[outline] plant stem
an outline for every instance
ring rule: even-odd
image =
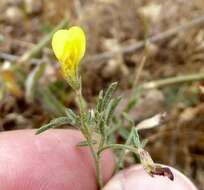
[[[143,84],[142,87],[145,89],[149,89],[163,87],[175,84],[185,83],[189,83],[190,82],[204,80],[204,73],[197,73],[195,74],[185,75],[173,77],[159,80],[148,82]]]
[[[100,162],[101,158],[101,155],[96,154],[96,158],[95,162],[96,166],[96,173],[98,184],[100,189],[102,189],[103,185],[103,179],[101,170],[101,166]]]
[[[131,146],[123,144],[110,144],[108,145],[107,145],[102,148],[98,150],[98,154],[100,155],[103,151],[110,148],[115,149],[127,149],[136,154],[138,154],[137,149]]]
[[[123,168],[124,166],[125,151],[125,150],[126,149],[122,150],[119,156],[118,163],[118,168]],[[132,128],[132,129],[127,140],[126,141],[125,145],[129,145],[131,142],[132,138],[134,134],[134,128]]]
[[[96,176],[98,184],[100,189],[102,189],[103,185],[103,182],[101,170],[100,159],[101,155],[97,154],[95,150],[94,149],[93,145],[90,143],[92,139],[92,135],[90,130],[88,126],[86,125],[85,118],[85,110],[84,101],[81,90],[81,86],[80,84],[80,89],[76,91],[76,93],[78,100],[80,111],[81,118],[81,122],[82,130],[81,130],[84,136],[87,140],[89,144],[89,147],[95,163],[96,171]]]
[[[148,39],[149,27],[146,17],[142,14],[140,14],[141,20],[143,25],[144,31],[144,46],[145,50],[142,56],[138,69],[137,68],[136,66],[135,69],[135,77],[133,83],[133,89],[136,88],[137,85],[141,76],[142,72],[144,68],[145,63],[147,59],[148,53],[148,46],[149,42]]]
[[[133,90],[137,85],[138,83],[142,73],[147,57],[146,59],[146,55],[143,55],[141,59],[141,61],[139,65],[139,66],[138,70],[136,66],[135,75],[135,77],[133,83]]]

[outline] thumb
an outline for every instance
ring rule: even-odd
[[[140,165],[138,165],[125,170],[124,170],[111,179],[109,183],[105,186],[103,190],[133,190],[137,189],[142,190],[171,190],[197,190],[197,189],[189,179],[180,172],[174,168],[170,168],[174,176],[174,180],[172,182],[169,178],[161,176],[156,176],[152,177],[144,171],[143,167]]]
[[[97,188],[95,174],[95,166],[91,155],[89,149],[84,147],[79,148],[75,146],[84,139],[79,131],[73,130],[50,130],[40,135],[35,135],[35,130],[23,130],[0,133],[0,189],[3,190],[96,190]],[[108,152],[104,152],[101,162],[103,170],[103,176],[106,181],[110,178],[114,167],[114,160],[109,150]]]

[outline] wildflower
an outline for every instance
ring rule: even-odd
[[[61,66],[61,70],[63,75],[70,85],[71,87],[75,89],[75,90],[79,88],[80,84],[78,76],[78,66],[85,53],[86,45],[86,37],[84,32],[81,27],[75,26],[74,26],[69,29],[65,29],[59,30],[58,31],[54,33],[52,40],[52,47],[55,55],[59,61],[59,62]]]

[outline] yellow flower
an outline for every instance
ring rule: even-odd
[[[77,82],[78,78],[77,73],[78,66],[85,53],[86,45],[86,37],[84,32],[81,27],[76,26],[74,26],[67,30],[65,28],[54,33],[52,40],[52,47],[55,54],[60,63],[62,72],[65,78],[70,84],[73,87],[74,84],[71,84]]]

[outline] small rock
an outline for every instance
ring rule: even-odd
[[[117,60],[113,59],[110,60],[110,62],[109,60],[107,64],[102,71],[102,76],[105,78],[109,78],[113,76],[117,73],[119,69],[118,68],[118,64]]]
[[[19,8],[15,6],[11,6],[13,7],[10,7],[6,10],[5,15],[5,20],[9,22],[9,23],[16,24],[20,23],[22,20],[24,15],[23,14],[22,10]]]

